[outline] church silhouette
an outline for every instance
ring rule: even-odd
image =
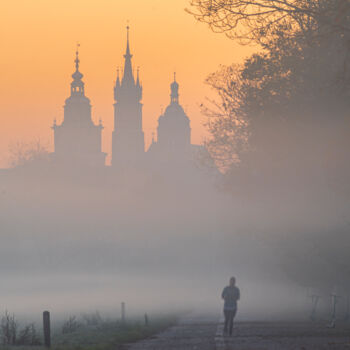
[[[66,99],[64,107],[64,121],[58,126],[55,120],[52,128],[54,131],[54,151],[52,159],[59,163],[68,165],[72,164],[91,165],[97,165],[104,166],[106,154],[101,151],[101,135],[103,127],[101,122],[96,126],[92,120],[90,99],[85,96],[84,82],[82,81],[83,75],[79,70],[79,64],[80,62],[77,49],[75,63],[76,70],[72,76],[73,80],[71,84],[71,95]]]
[[[112,136],[112,152],[111,169],[138,169],[157,165],[161,168],[166,168],[174,166],[192,166],[199,153],[205,150],[203,146],[191,145],[191,133],[190,120],[179,102],[179,86],[174,72],[174,80],[171,84],[170,104],[158,119],[157,140],[153,139],[149,149],[145,151],[144,133],[142,126],[142,87],[138,69],[136,78],[132,66],[132,56],[130,48],[129,25],[127,31],[126,49],[122,74],[118,71],[116,82],[114,88],[114,128]],[[75,62],[75,71],[72,75],[71,94],[65,101],[63,122],[59,125],[54,121],[52,128],[54,132],[54,151],[51,155],[51,160],[57,165],[67,166],[74,165],[83,166],[104,167],[106,155],[101,148],[101,136],[103,128],[101,120],[97,126],[93,121],[90,100],[85,94],[83,75],[79,70],[79,53],[77,47]]]

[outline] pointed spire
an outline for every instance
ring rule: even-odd
[[[126,28],[127,30],[127,41],[126,54],[127,56],[131,56],[130,51],[129,36],[129,32],[130,28],[128,24]]]
[[[124,83],[131,84],[129,83],[135,84],[134,76],[132,70],[132,65],[131,63],[132,55],[130,52],[129,32],[130,28],[129,25],[125,28],[127,28],[127,40],[126,53],[124,56],[125,60],[124,69],[124,73],[122,81],[122,83]]]
[[[114,98],[116,102],[125,99],[125,97],[130,100],[134,99],[137,101],[142,101],[142,85],[141,85],[139,69],[138,67],[133,69],[131,60],[133,56],[130,51],[129,25],[127,27],[127,33],[126,52],[124,56],[125,61],[124,63],[124,67],[121,68],[120,77],[119,74],[119,69],[116,82],[114,89]]]

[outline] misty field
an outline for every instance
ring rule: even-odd
[[[72,316],[65,320],[57,322],[52,324],[51,335],[51,348],[57,350],[71,350],[76,349],[99,350],[118,349],[122,344],[131,343],[148,338],[170,327],[176,323],[177,319],[176,315],[161,315],[149,317],[146,322],[144,316],[134,317],[124,322],[120,320],[106,319],[102,319],[98,313],[88,315],[83,315],[79,317]],[[0,349],[2,350],[15,348],[20,350],[28,349],[35,350],[44,348],[44,338],[43,333],[38,325],[33,325],[34,333],[34,342],[31,332],[24,341],[23,332],[26,328],[26,326],[20,328],[21,322],[17,322],[15,327],[17,331],[13,338],[18,340],[13,343],[9,344],[5,335],[5,331],[4,322],[2,322],[1,335],[1,342]]]
[[[38,1],[0,1],[5,25],[0,68],[0,167],[0,206],[0,349],[15,349],[94,350],[291,350],[350,349],[350,0],[230,0]],[[177,3],[178,11],[165,7],[165,3]],[[224,35],[230,44],[216,47]],[[134,12],[142,14],[142,21],[135,23]],[[126,30],[120,26],[131,18]],[[82,314],[95,309],[103,313]],[[32,16],[28,10],[39,4]],[[72,3],[81,3],[74,12]],[[219,318],[224,315],[224,329]]]

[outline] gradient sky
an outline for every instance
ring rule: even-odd
[[[81,44],[80,50],[81,68],[86,86],[86,94],[91,100],[93,107],[93,118],[96,123],[100,117],[106,127],[103,133],[103,150],[110,154],[113,125],[113,90],[117,67],[122,65],[126,38],[126,26],[128,20],[131,28],[130,36],[134,67],[140,66],[140,74],[144,89],[143,126],[148,146],[162,108],[169,104],[169,85],[176,70],[180,89],[180,101],[191,120],[193,143],[200,143],[205,135],[205,129],[202,124],[205,119],[200,113],[199,106],[211,93],[204,83],[206,76],[217,69],[219,65],[240,62],[252,51],[253,47],[243,47],[221,35],[212,33],[206,25],[198,22],[183,10],[190,4],[188,0],[5,0],[0,2],[0,39],[1,43],[0,72],[0,166],[6,166],[8,146],[18,141],[31,141],[38,138],[52,150],[53,134],[50,128],[55,117],[59,123],[63,119],[63,101],[69,96],[71,76],[74,70],[74,58],[77,41]]]

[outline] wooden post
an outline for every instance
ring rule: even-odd
[[[121,305],[121,320],[124,325],[126,319],[125,310],[125,302],[122,302]]]
[[[51,343],[50,324],[50,312],[48,311],[44,311],[43,314],[43,321],[44,339],[44,343],[45,347],[49,348],[51,347]]]
[[[310,318],[313,321],[317,320],[316,319],[316,315],[317,307],[320,297],[321,296],[315,295],[311,295],[312,304],[312,308]]]
[[[333,292],[331,295],[332,313],[332,317],[331,322],[328,327],[331,328],[335,328],[336,324],[336,318],[337,304],[340,298],[340,296],[335,293],[337,292]]]
[[[347,299],[346,304],[346,311],[344,319],[345,321],[349,321],[350,315],[350,299],[348,294],[346,301]]]
[[[145,313],[144,318],[145,322],[145,326],[147,327],[149,323],[149,321],[147,313]]]

